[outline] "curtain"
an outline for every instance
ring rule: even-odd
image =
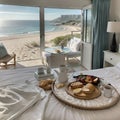
[[[103,51],[108,49],[108,37],[107,28],[107,24],[109,17],[109,16],[110,0],[92,0],[93,8],[93,21],[92,19],[93,25],[93,57],[92,68],[95,69],[102,68],[103,66],[103,59],[104,55]]]

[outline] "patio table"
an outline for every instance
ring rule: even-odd
[[[52,53],[58,54],[56,53],[58,53],[57,50],[59,50],[61,54],[62,53],[65,54],[71,52],[71,51],[68,47],[64,47],[62,50],[61,46],[54,46],[56,47],[51,47],[45,48],[45,52]]]

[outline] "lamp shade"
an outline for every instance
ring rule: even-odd
[[[120,22],[116,21],[118,22],[115,21],[111,21],[113,22],[108,22],[107,28],[107,32],[116,33],[120,33]]]

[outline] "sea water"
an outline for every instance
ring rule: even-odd
[[[14,35],[25,34],[40,33],[40,21],[38,20],[6,20],[8,21],[4,21],[0,22],[0,36],[5,36]],[[45,32],[59,31],[63,29],[61,26],[56,26],[53,22],[49,21],[45,21]]]

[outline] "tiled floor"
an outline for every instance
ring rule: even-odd
[[[70,59],[68,64],[76,71],[82,71],[87,69],[85,68],[81,65],[81,62],[77,59]]]
[[[38,67],[42,65],[43,65],[40,59],[38,59],[34,60],[24,61],[17,62],[16,68],[15,69],[23,68],[27,67],[38,66]],[[69,66],[73,69],[75,70],[73,71],[80,71],[87,70],[85,68],[80,65],[80,61],[77,59],[70,59],[68,63],[68,67]],[[14,66],[8,66],[8,69],[14,69]],[[5,68],[0,68],[0,69],[4,69],[7,70]]]

